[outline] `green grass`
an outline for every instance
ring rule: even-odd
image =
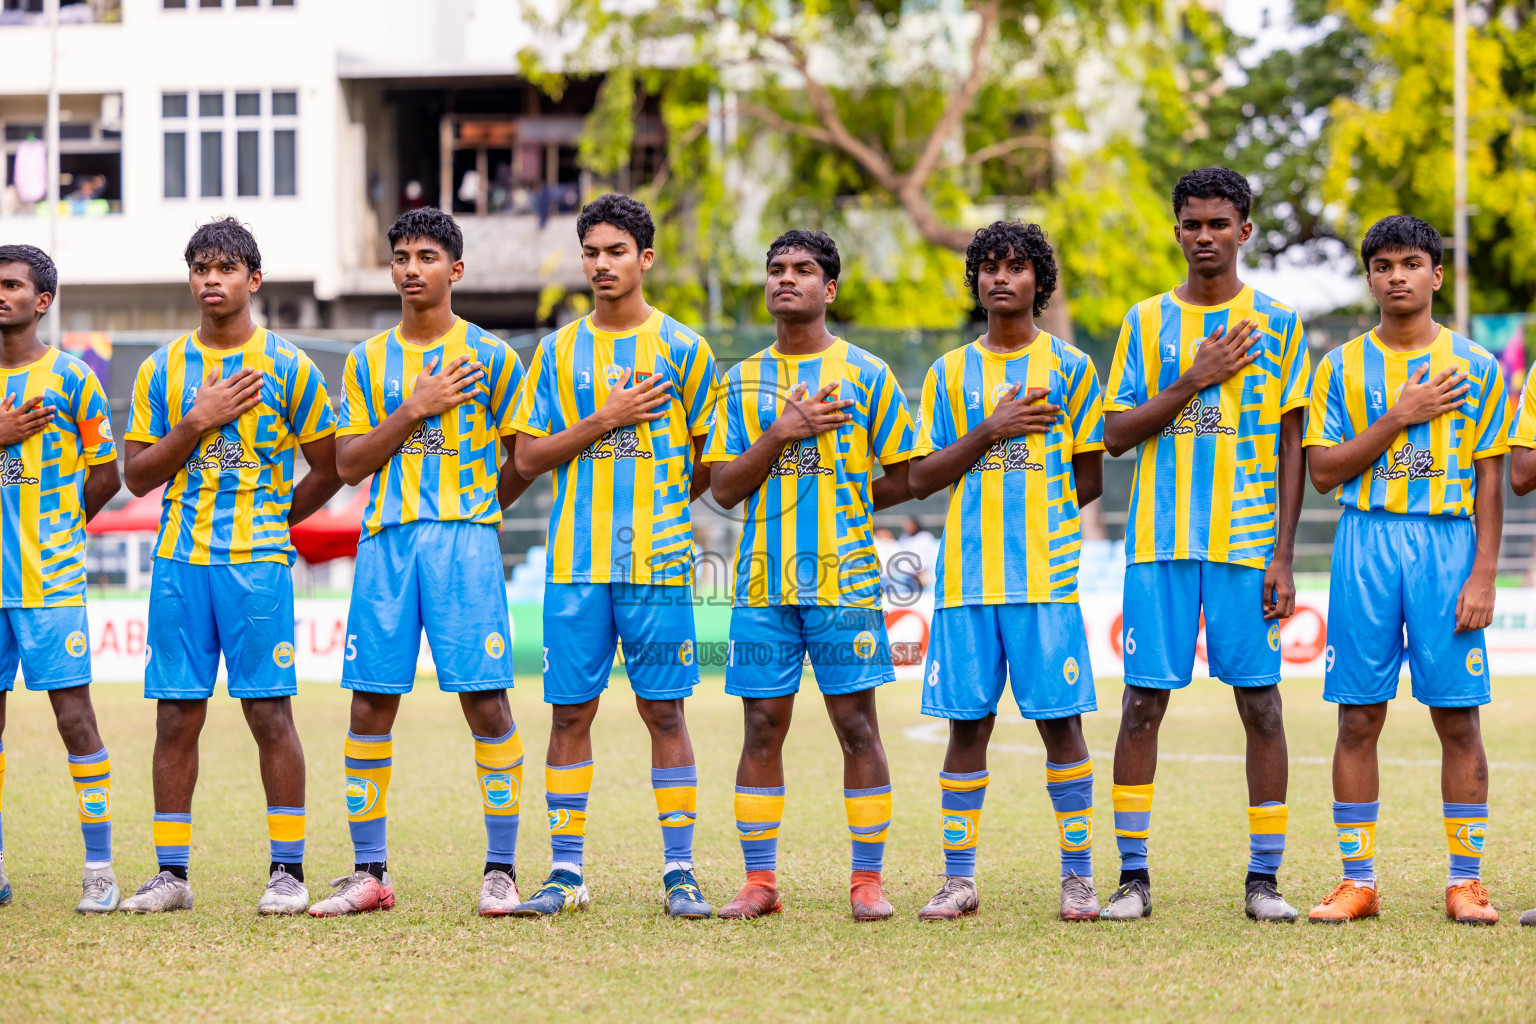
[[[676,923],[659,916],[660,843],[647,776],[648,748],[625,684],[618,678],[598,721],[587,861],[594,909],[553,923],[482,920],[472,914],[484,846],[469,741],[455,699],[420,685],[396,727],[390,860],[400,903],[393,912],[339,920],[260,920],[253,913],[268,858],[255,751],[233,701],[213,701],[194,813],[194,911],[150,918],[81,919],[69,911],[77,897],[80,844],[62,750],[41,694],[10,696],[4,831],[16,903],[0,911],[0,1019],[447,1020],[841,1019],[1220,1020],[1532,1020],[1536,930],[1517,927],[1516,914],[1536,900],[1536,692],[1531,681],[1502,680],[1484,726],[1493,767],[1493,821],[1486,876],[1505,919],[1494,929],[1455,927],[1442,914],[1446,850],[1439,815],[1437,747],[1424,710],[1406,697],[1393,707],[1382,755],[1417,763],[1384,766],[1378,862],[1385,901],[1381,919],[1343,927],[1253,925],[1241,913],[1247,803],[1240,762],[1187,759],[1189,755],[1240,755],[1242,734],[1226,687],[1204,682],[1176,696],[1164,729],[1152,841],[1156,914],[1141,924],[1064,925],[1055,919],[1058,866],[1037,736],[1018,719],[999,724],[981,836],[982,916],[962,924],[920,925],[914,915],[936,886],[939,747],[906,733],[928,722],[917,714],[917,683],[886,686],[880,698],[897,799],[885,874],[897,921],[856,926],[848,918],[839,754],[813,687],[808,688],[787,751],[789,797],[780,846],[786,912],[756,924]],[[1281,887],[1303,909],[1321,898],[1336,878],[1327,775],[1334,716],[1313,682],[1285,685],[1292,756],[1290,845]],[[701,773],[698,875],[717,905],[733,895],[742,871],[731,822],[732,779],[739,740],[739,707],[711,678],[688,707]],[[95,702],[113,756],[118,877],[129,891],[153,869],[150,841],[152,709],[133,686],[99,686]],[[340,787],[346,696],[332,687],[304,686],[296,708],[310,763],[308,883],[316,896],[351,864]],[[529,755],[521,857],[525,887],[546,869],[541,763],[548,714],[535,685],[514,691],[513,702]],[[1108,787],[1120,686],[1100,682],[1101,711],[1086,723],[1097,762],[1097,868],[1102,892],[1116,876]]]

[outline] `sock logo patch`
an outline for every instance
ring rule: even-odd
[[[1079,667],[1074,657],[1069,657],[1066,661],[1063,667],[1063,677],[1068,685],[1074,685],[1078,679],[1079,675]]]
[[[294,649],[291,643],[284,641],[276,645],[273,650],[273,661],[279,668],[286,668],[292,666],[294,662]]]
[[[682,811],[677,811],[660,817],[661,823],[675,825],[686,824],[691,820],[688,814]]]
[[[866,630],[859,633],[855,636],[852,642],[853,651],[858,658],[866,660],[873,656],[875,649],[875,638],[872,632]]]
[[[1371,835],[1365,828],[1351,826],[1338,827],[1338,841],[1342,859],[1361,859],[1371,855],[1373,846]]]
[[[685,666],[692,666],[694,659],[694,647],[692,639],[681,642],[678,651],[678,655],[680,663]]]
[[[491,657],[495,659],[499,659],[503,656],[505,649],[505,644],[503,639],[499,632],[492,632],[485,639],[484,646],[486,653]]]
[[[65,646],[67,653],[74,657],[81,657],[86,653],[88,642],[84,633],[80,631],[73,631],[65,639]]]
[[[372,781],[365,778],[349,776],[346,783],[345,795],[348,813],[354,816],[362,815],[371,810],[378,800],[378,789]]]
[[[975,823],[969,818],[958,815],[945,814],[942,820],[942,834],[943,842],[946,846],[961,847],[969,845],[975,838]]]
[[[516,803],[519,792],[517,782],[510,774],[501,772],[486,773],[481,780],[482,793],[486,806],[493,809],[500,809],[509,807]]]
[[[1455,834],[1456,841],[1469,850],[1479,855],[1483,853],[1487,827],[1486,822],[1470,822],[1459,825]]]
[[[109,815],[111,803],[110,791],[106,787],[92,786],[80,791],[78,798],[79,810],[82,817],[91,818],[101,818]],[[1479,837],[1479,851],[1481,848],[1481,838]]]
[[[1074,815],[1060,820],[1059,825],[1060,841],[1062,848],[1070,850],[1084,849],[1090,845],[1092,837],[1092,820],[1086,815]]]
[[[569,809],[552,809],[548,810],[549,830],[553,832],[570,824],[571,817]]]
[[[1473,648],[1468,654],[1466,660],[1466,667],[1468,672],[1475,676],[1482,676],[1484,669],[1484,651],[1480,648]]]
[[[759,828],[751,829],[743,828],[738,825],[737,830],[739,838],[749,839],[761,836],[771,830],[764,828]]]

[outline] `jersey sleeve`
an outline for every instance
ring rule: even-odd
[[[1283,385],[1281,396],[1281,413],[1308,406],[1311,380],[1311,368],[1305,333],[1299,315],[1294,320],[1285,342],[1281,362],[1281,374]]]
[[[1496,359],[1489,357],[1483,377],[1477,427],[1477,442],[1473,454],[1474,460],[1505,454],[1509,450],[1507,404],[1507,395],[1502,373]]]
[[[125,434],[125,440],[149,443],[157,442],[170,431],[165,398],[166,383],[164,367],[152,356],[142,363],[136,376],[131,405],[129,427]]]
[[[683,378],[681,399],[687,412],[687,420],[690,436],[701,436],[709,433],[717,397],[717,373],[716,364],[711,348],[705,340],[701,338],[692,347],[682,373]]]
[[[1302,445],[1310,447],[1332,447],[1344,441],[1345,401],[1341,391],[1342,380],[1337,371],[1337,360],[1330,355],[1320,363],[1311,385],[1306,430]]]
[[[706,463],[729,462],[743,453],[751,446],[746,434],[741,388],[739,380],[728,378],[720,387],[720,394],[714,406],[714,414],[702,460]]]
[[[1134,307],[1123,321],[1112,363],[1103,403],[1103,411],[1129,411],[1146,400],[1138,310]]]
[[[377,425],[368,399],[370,388],[362,378],[364,370],[354,351],[346,359],[343,375],[343,395],[336,430],[337,436],[352,436],[365,434]]]
[[[1102,396],[1095,369],[1090,359],[1083,357],[1077,369],[1076,378],[1069,393],[1067,412],[1072,427],[1073,453],[1099,451],[1106,450],[1103,435],[1103,409]]]
[[[555,391],[556,383],[551,351],[547,344],[541,343],[532,358],[522,385],[512,422],[513,429],[522,433],[541,437],[550,435],[554,420],[556,397]]]
[[[84,461],[89,465],[97,465],[115,461],[117,456],[110,419],[110,406],[98,378],[93,372],[86,370],[80,385],[74,414]]]
[[[506,437],[517,432],[513,422],[526,375],[517,353],[504,343],[499,346],[500,367],[496,369],[494,384],[491,393],[491,415],[499,436]]]
[[[335,433],[336,422],[329,400],[323,375],[308,356],[300,350],[297,355],[287,398],[287,413],[290,426],[302,445]]]
[[[1509,436],[1509,445],[1536,449],[1536,388],[1531,387],[1531,375],[1528,374],[1523,388],[1516,422]]]
[[[877,460],[884,466],[905,461],[914,456],[915,432],[905,396],[888,365],[882,364],[880,375],[870,396],[870,437],[872,450]]]
[[[952,414],[947,401],[947,390],[941,382],[938,364],[934,364],[926,375],[920,400],[916,440],[912,453],[912,457],[925,457],[954,443]]]

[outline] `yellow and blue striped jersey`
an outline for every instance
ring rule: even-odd
[[[1104,450],[1100,385],[1088,355],[1042,331],[1030,345],[1010,355],[989,351],[978,341],[943,355],[930,369],[924,383],[914,457],[925,456],[955,443],[989,416],[1016,383],[1021,397],[1034,390],[1049,390],[1042,403],[1059,405],[1065,414],[1048,432],[996,441],[952,487],[936,570],[935,607],[1036,602],[1077,602],[1077,567],[1081,548],[1079,508],[1072,463],[1074,454]]]
[[[1190,368],[1201,341],[1217,328],[1253,320],[1249,343],[1262,346],[1259,358],[1242,373],[1198,393],[1171,423],[1139,445],[1128,514],[1126,548],[1128,563],[1190,559],[1266,568],[1275,543],[1280,422],[1285,412],[1307,406],[1310,365],[1303,328],[1296,312],[1247,286],[1231,302],[1203,308],[1184,303],[1171,291],[1140,302],[1125,317],[1105,392],[1105,412],[1126,411],[1148,401]]]
[[[1531,377],[1536,374],[1527,375],[1519,403],[1516,422],[1510,432],[1509,445],[1536,449],[1536,388],[1531,387]]]
[[[110,422],[110,408],[100,383],[82,360],[52,349],[47,354],[26,366],[0,370],[0,397],[13,395],[18,409],[37,396],[56,410],[49,426],[19,443],[0,448],[0,608],[83,606],[85,589],[85,521],[82,492],[88,467],[112,462],[117,457]]]
[[[631,383],[662,371],[672,383],[663,418],[619,428],[604,435],[553,474],[553,508],[548,529],[546,579],[553,583],[689,584],[692,578],[693,546],[689,491],[693,472],[693,438],[707,433],[712,414],[716,381],[714,356],[705,340],[670,317],[656,311],[638,329],[619,333],[597,330],[586,316],[543,338],[532,357],[513,421],[515,430],[541,437],[569,428],[601,407],[625,370],[632,370]]]
[[[914,429],[905,398],[890,368],[881,359],[839,338],[824,352],[806,356],[788,356],[771,346],[730,369],[703,459],[710,463],[727,462],[745,453],[784,410],[790,389],[802,383],[810,396],[832,382],[841,382],[835,398],[855,402],[845,412],[852,418],[838,428],[785,446],[762,486],[748,496],[734,572],[734,606],[756,607],[782,605],[880,608],[880,567],[873,543],[872,469],[876,461],[888,466],[911,458],[915,444]]]
[[[428,346],[406,342],[398,326],[354,347],[346,359],[342,402],[337,425],[338,437],[369,433],[409,398],[413,382],[435,358],[438,374],[460,356],[469,355],[484,367],[485,378],[478,384],[476,398],[443,415],[424,420],[383,467],[373,475],[363,523],[369,537],[388,527],[422,520],[461,521],[497,525],[503,517],[496,493],[505,437],[514,433],[513,416],[524,371],[516,354],[498,338],[459,317],[450,331]]]
[[[135,382],[129,428],[124,440],[153,443],[166,436],[192,407],[204,380],[215,371],[221,380],[249,366],[264,373],[259,404],[232,422],[202,435],[188,460],[166,486],[155,556],[200,565],[272,561],[292,564],[295,554],[289,538],[288,522],[294,479],[295,452],[298,446],[334,433],[334,420],[322,374],[301,350],[261,326],[238,350],[207,349],[192,331],[153,353],[141,366]]]
[[[1468,374],[1471,387],[1460,409],[1402,430],[1366,473],[1342,484],[1335,495],[1341,505],[1366,511],[1468,517],[1473,514],[1476,483],[1473,461],[1508,452],[1506,393],[1497,358],[1470,340],[1443,327],[1430,346],[1406,353],[1385,347],[1372,331],[1328,353],[1319,364],[1313,388],[1305,446],[1331,447],[1357,436],[1395,405],[1403,386],[1422,367],[1427,367],[1426,380],[1451,367]]]

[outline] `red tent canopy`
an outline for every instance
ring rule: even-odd
[[[87,525],[86,529],[89,534],[130,533],[139,532],[158,532],[161,524],[162,501],[164,488],[160,487],[141,497],[134,498],[119,509],[99,512]]]

